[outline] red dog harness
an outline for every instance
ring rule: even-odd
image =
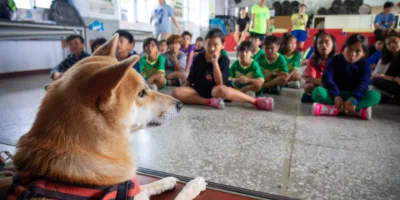
[[[140,192],[140,188],[135,178],[118,185],[105,187],[87,186],[76,185],[55,181],[51,181],[46,179],[40,178],[33,179],[28,175],[19,174],[19,175],[14,177],[14,181],[12,186],[7,200],[28,200],[33,197],[43,197],[52,199],[69,200],[67,199],[82,200],[133,200],[136,195]]]
[[[135,178],[115,186],[106,186],[102,187],[96,186],[86,186],[73,184],[50,180],[43,177],[34,177],[25,173],[20,173],[13,177],[13,184],[9,190],[7,200],[28,200],[31,198],[44,198],[66,200],[72,199],[75,200],[133,200],[136,195],[140,193],[140,187]],[[3,169],[6,160],[0,154],[0,174],[13,174],[14,169]]]

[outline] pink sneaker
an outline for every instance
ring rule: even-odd
[[[271,111],[274,109],[274,99],[270,97],[261,97],[254,99],[256,100],[255,104],[256,108],[264,110],[268,110]]]
[[[330,116],[337,116],[339,113],[339,109],[338,109],[333,105],[326,105],[318,103],[314,103],[313,106],[312,111],[314,115],[319,116],[325,115]]]
[[[211,98],[210,101],[209,105],[218,109],[219,109],[223,110],[225,106],[224,104],[224,100],[221,98]]]

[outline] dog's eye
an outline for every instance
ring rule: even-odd
[[[144,89],[140,91],[138,95],[141,99],[142,98],[147,95],[146,89],[145,91]]]

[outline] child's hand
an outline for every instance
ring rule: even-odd
[[[355,111],[356,106],[352,104],[353,103],[349,100],[348,99],[345,103],[345,112],[347,113],[351,113]]]
[[[215,52],[214,54],[213,52],[211,59],[212,59],[212,63],[215,64],[219,63],[218,62],[218,60],[219,52]]]
[[[248,78],[245,76],[241,76],[239,79],[240,83],[247,83],[248,82]]]
[[[335,100],[335,105],[338,109],[342,109],[343,107],[343,100],[340,96],[336,96],[338,97],[335,97],[334,102]]]
[[[383,78],[384,76],[384,74],[374,74],[373,77],[378,78]]]
[[[395,81],[399,86],[400,84],[400,77],[396,77],[395,80]]]

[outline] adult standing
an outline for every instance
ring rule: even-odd
[[[376,29],[381,29],[385,31],[386,32],[388,32],[395,27],[395,15],[392,13],[391,12],[394,5],[392,2],[386,2],[383,7],[384,9],[384,11],[379,14],[375,17],[374,25]]]
[[[292,24],[292,35],[296,37],[297,41],[299,44],[300,49],[303,49],[304,43],[307,39],[306,25],[308,20],[308,16],[309,15],[305,14],[306,6],[305,4],[301,4],[299,7],[299,9],[298,13],[293,14],[291,18]]]
[[[260,0],[259,4],[256,4],[252,6],[251,13],[252,13],[251,18],[251,23],[250,34],[255,35],[261,35],[261,39],[264,40],[265,35],[269,35],[270,34],[269,25],[270,12],[267,6],[266,5],[267,0]]]
[[[150,21],[152,23],[154,19],[154,37],[158,39],[159,41],[163,40],[167,38],[171,32],[171,26],[169,18],[171,18],[172,21],[175,25],[178,30],[179,34],[182,32],[180,27],[175,17],[174,18],[174,13],[173,9],[170,5],[166,4],[165,0],[159,0],[159,5],[153,10]]]
[[[247,15],[246,9],[242,7],[239,11],[239,16],[236,21],[234,37],[235,41],[237,44],[237,46],[239,46],[241,42],[245,40],[248,35],[248,32],[250,19]]]

